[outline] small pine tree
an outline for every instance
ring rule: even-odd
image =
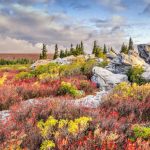
[[[119,52],[126,54],[128,54],[128,50],[127,46],[123,43],[121,49],[121,51]]]
[[[70,53],[70,55],[74,55],[74,51],[73,44],[71,44]]]
[[[43,44],[42,53],[40,55],[40,59],[47,59],[47,51],[46,46],[47,45]]]
[[[103,51],[101,47],[97,46],[95,56],[97,57],[101,57],[101,56],[103,53]]]
[[[104,46],[103,53],[106,54],[107,53],[107,49],[105,43]]]
[[[82,40],[81,43],[81,47],[80,48],[81,54],[84,54],[84,46]]]
[[[97,48],[97,42],[95,40],[94,43],[92,54],[96,54]]]
[[[42,56],[42,54],[40,54],[39,59],[40,59],[44,58]]]
[[[79,46],[77,43],[76,48],[74,52],[74,56],[77,56],[79,52],[80,47]]]
[[[65,57],[69,56],[69,53],[67,49],[65,51]]]
[[[59,57],[58,47],[56,43],[55,47],[55,51],[53,59],[55,59]]]
[[[130,37],[129,41],[129,45],[128,50],[134,50],[133,41],[131,37]]]
[[[61,50],[60,53],[60,58],[64,58],[65,56],[65,54],[63,50]]]

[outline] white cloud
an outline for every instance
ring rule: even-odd
[[[39,53],[41,48],[42,48],[42,44],[40,43],[35,44],[35,45],[27,41],[23,40],[18,40],[13,38],[7,37],[3,38],[5,37],[0,36],[0,53],[17,53],[15,52],[20,53]]]
[[[113,10],[114,11],[120,11],[125,10],[126,7],[125,6],[122,1],[123,0],[98,0],[100,4],[101,4]]]
[[[0,52],[23,52],[21,53],[29,52],[33,53],[34,52],[40,52],[41,47],[41,43],[46,43],[50,52],[54,52],[54,45],[57,43],[60,49],[64,49],[65,47],[69,47],[71,43],[76,44],[82,40],[85,44],[85,50],[89,52],[92,49],[93,41],[97,39],[102,46],[105,43],[113,46],[117,48],[123,42],[123,38],[124,32],[117,28],[124,25],[124,18],[120,16],[114,16],[106,21],[102,24],[97,24],[97,29],[94,27],[90,27],[85,23],[81,21],[74,20],[68,15],[64,13],[52,13],[50,14],[45,11],[42,11],[34,8],[16,4],[11,6],[11,11],[14,13],[12,14],[0,12],[0,37],[5,39],[0,41]]]

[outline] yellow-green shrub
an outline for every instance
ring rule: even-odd
[[[38,77],[39,80],[43,83],[45,83],[55,79],[58,79],[59,75],[58,77],[58,74],[55,73],[55,74],[50,73],[52,74],[48,73],[42,73],[44,74],[40,74]]]
[[[44,73],[54,74],[58,74],[59,72],[60,65],[59,65],[55,63],[50,63],[46,65],[41,65],[35,68],[35,70],[31,72],[37,76]]]
[[[55,148],[55,143],[53,141],[49,140],[44,140],[46,141],[43,141],[41,146],[40,149],[41,150],[48,150],[54,148]]]
[[[81,66],[81,70],[84,75],[89,75],[87,76],[91,75],[93,67],[96,65],[97,65],[97,61],[95,59],[91,59],[87,61]]]
[[[140,125],[137,125],[133,126],[133,129],[135,137],[136,138],[149,139],[150,137],[150,127],[145,127]]]
[[[132,84],[130,84],[126,82],[123,82],[119,84],[115,87],[111,96],[112,98],[116,98],[117,100],[117,98],[122,99],[128,99],[128,97],[136,100],[143,100],[147,99],[150,95],[150,84],[138,85],[136,83]]]
[[[34,75],[28,72],[20,72],[20,73],[16,75],[16,79],[23,79],[30,78],[34,77]]]
[[[127,71],[128,78],[131,83],[134,83],[141,84],[145,82],[142,78],[141,76],[144,71],[144,69],[140,66],[137,66],[130,68],[128,72]]]
[[[0,78],[0,86],[2,86],[7,79],[7,74],[4,74],[2,78]]]
[[[68,82],[62,82],[57,92],[58,95],[64,95],[68,94],[74,97],[77,97],[82,95],[81,91],[78,90],[75,86]]]
[[[62,119],[58,120],[56,119],[52,116],[50,116],[45,122],[42,120],[38,122],[37,126],[40,130],[41,134],[44,139],[43,143],[42,141],[41,150],[42,150],[50,148],[54,148],[55,147],[55,143],[53,142],[51,138],[53,137],[53,140],[57,140],[58,136],[62,137],[61,136],[65,133],[62,132],[65,132],[67,136],[68,135],[75,136],[80,133],[81,133],[86,130],[87,130],[88,127],[90,122],[92,121],[92,118],[90,117],[81,117],[74,120]]]

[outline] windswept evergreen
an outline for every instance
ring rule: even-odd
[[[123,42],[121,49],[121,51],[119,52],[126,54],[128,54],[128,50],[129,52],[128,47],[129,46],[126,46]]]
[[[56,43],[55,49],[54,58],[55,59],[59,57],[62,58],[73,55],[74,56],[82,55],[85,54],[84,51],[84,45],[82,41],[81,42],[81,43],[76,45],[75,49],[72,43],[71,46],[69,50],[68,49],[64,50],[60,50],[60,55],[59,52],[58,47]]]
[[[107,49],[105,43],[104,46],[103,53],[106,54],[107,53]]]
[[[99,46],[98,46],[96,41],[94,41],[94,44],[92,54],[96,55],[94,56],[96,57],[103,58],[107,57],[105,55],[106,53],[104,53],[104,50]],[[106,46],[105,47],[105,52],[106,52]]]
[[[130,37],[129,41],[129,45],[128,50],[134,50],[133,41],[131,37]]]
[[[53,59],[55,59],[59,57],[58,45],[56,43],[55,47],[55,51]]]
[[[126,54],[128,54],[130,50],[134,50],[134,46],[132,38],[130,37],[129,41],[129,45],[125,45],[124,43],[122,44],[121,51],[119,52]]]
[[[46,44],[43,44],[42,53],[40,55],[40,59],[47,59],[47,51]]]

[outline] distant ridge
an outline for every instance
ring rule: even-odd
[[[0,59],[4,59],[11,60],[24,58],[28,59],[35,60],[39,59],[39,54],[37,53],[0,53]],[[53,54],[48,54],[48,59],[52,59],[53,58]]]

